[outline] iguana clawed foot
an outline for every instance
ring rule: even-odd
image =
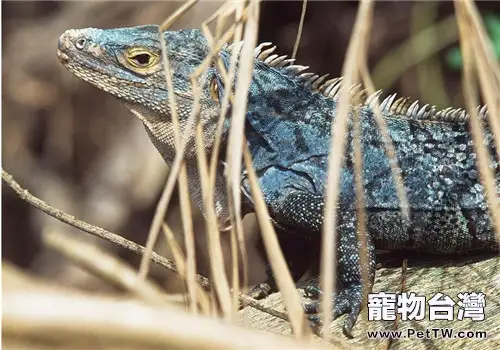
[[[348,314],[343,326],[343,332],[346,337],[353,338],[352,333],[352,329],[360,312],[362,304],[362,286],[354,284],[340,289],[340,291],[337,295],[335,292],[332,296],[334,300],[334,308],[332,314],[332,320],[344,314]],[[318,334],[322,324],[319,313],[321,312],[321,304],[319,299],[323,293],[322,292],[317,284],[311,284],[304,288],[307,297],[315,300],[304,305],[304,310],[307,314],[313,331]]]

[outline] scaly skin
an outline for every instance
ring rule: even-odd
[[[367,99],[354,91],[357,102],[349,108],[360,117],[364,183],[367,219],[368,267],[368,284],[372,285],[375,272],[375,248],[390,250],[404,249],[439,254],[461,254],[472,251],[493,251],[498,249],[478,173],[475,167],[475,154],[468,126],[468,117],[463,111],[450,109],[438,112],[432,107],[423,107],[390,97],[382,101],[382,113],[395,146],[410,207],[410,219],[406,220],[400,214],[399,203],[389,164],[372,112],[374,95]],[[248,95],[248,107],[245,132],[264,197],[272,218],[282,237],[292,234],[318,245],[321,235],[331,124],[334,119],[340,82],[302,73],[305,67],[291,65],[293,61],[270,55],[272,50],[256,49],[253,76]],[[102,30],[94,29],[68,30],[59,39],[59,58],[72,73],[120,99],[142,119],[153,142],[168,164],[173,160],[173,134],[167,100],[168,93],[162,70],[157,26]],[[338,213],[337,270],[334,317],[347,313],[343,332],[349,336],[360,311],[363,298],[359,249],[360,245],[357,240],[353,161],[352,124],[346,136],[348,145],[341,173]],[[192,95],[188,77],[209,52],[205,37],[196,29],[164,33],[174,74],[174,93],[177,98],[182,126],[191,111]],[[211,65],[201,96],[205,144],[209,155],[213,145],[214,133],[224,87],[216,65]],[[491,166],[496,175],[497,189],[500,193],[500,172],[490,130],[486,128],[484,138],[492,159]],[[222,218],[228,212],[222,170],[217,181],[217,204]],[[186,155],[191,184],[198,183],[194,150]],[[266,284],[255,288],[252,295],[263,296],[276,288],[271,275]],[[236,46],[227,46],[219,53],[227,69],[231,52]],[[243,176],[242,189],[251,206],[252,200],[248,180]],[[306,312],[318,312],[318,302],[306,306]],[[199,189],[194,184],[191,188],[194,198],[200,199]],[[314,285],[306,290],[317,296],[320,292]],[[481,113],[483,120],[486,113],[484,108]]]
[[[67,69],[79,78],[107,92],[120,100],[142,121],[151,140],[162,156],[167,164],[171,165],[175,156],[174,132],[168,100],[168,91],[161,56],[161,47],[157,25],[105,30],[92,28],[68,30],[59,37],[57,54],[60,60]],[[197,30],[184,30],[177,32],[165,32],[165,38],[168,43],[168,56],[173,72],[173,83],[181,132],[184,132],[194,99],[191,88],[190,75],[201,63],[208,53],[207,41]],[[219,114],[219,103],[210,95],[209,87],[205,86],[199,102],[202,108],[201,117],[205,133],[204,144],[209,155],[213,145],[215,131]],[[197,166],[193,131],[185,149],[185,157],[190,193],[199,208],[203,210],[203,202]],[[223,176],[224,166],[220,164],[216,179],[215,206],[220,225],[222,228],[229,217],[225,182]],[[212,66],[208,72],[209,79],[217,75],[216,71]]]

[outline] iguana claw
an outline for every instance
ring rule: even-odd
[[[344,335],[349,338],[353,338],[352,333],[352,329],[360,313],[362,301],[362,293],[361,295],[362,286],[352,285],[347,288],[343,288],[337,296],[334,292],[332,296],[334,303],[334,308],[332,314],[332,318],[333,320],[342,315],[347,313],[348,315],[344,322],[343,329]],[[314,332],[318,335],[323,322],[318,314],[321,310],[321,304],[318,298],[323,294],[317,285],[309,285],[304,288],[307,297],[314,299],[316,299],[304,305],[304,311],[308,314],[308,319]]]

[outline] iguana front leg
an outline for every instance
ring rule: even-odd
[[[363,301],[363,283],[360,262],[360,243],[357,237],[356,227],[357,227],[355,210],[341,201],[338,209],[337,264],[337,290],[334,294],[334,302],[333,319],[347,312],[348,316],[343,325],[343,331],[346,336],[352,337],[351,330],[361,310]],[[274,220],[287,227],[301,233],[307,234],[314,239],[321,239],[323,216],[323,196],[317,195],[303,191],[294,191],[280,201],[270,205],[271,214]],[[375,258],[373,242],[367,234],[368,266],[365,266],[368,276],[368,290],[372,286],[375,273]],[[305,305],[305,311],[310,314],[319,313],[319,301],[315,300],[311,303]],[[321,292],[316,284],[305,287],[308,294],[315,297],[319,296]],[[320,320],[317,315],[309,315],[313,325],[318,325]]]

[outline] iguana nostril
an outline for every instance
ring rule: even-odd
[[[84,38],[79,38],[75,43],[75,47],[79,50],[83,50],[84,46],[85,48],[86,43],[86,39]]]
[[[58,49],[61,50],[65,48],[66,44],[66,38],[65,34],[63,34],[59,37],[58,42]]]

